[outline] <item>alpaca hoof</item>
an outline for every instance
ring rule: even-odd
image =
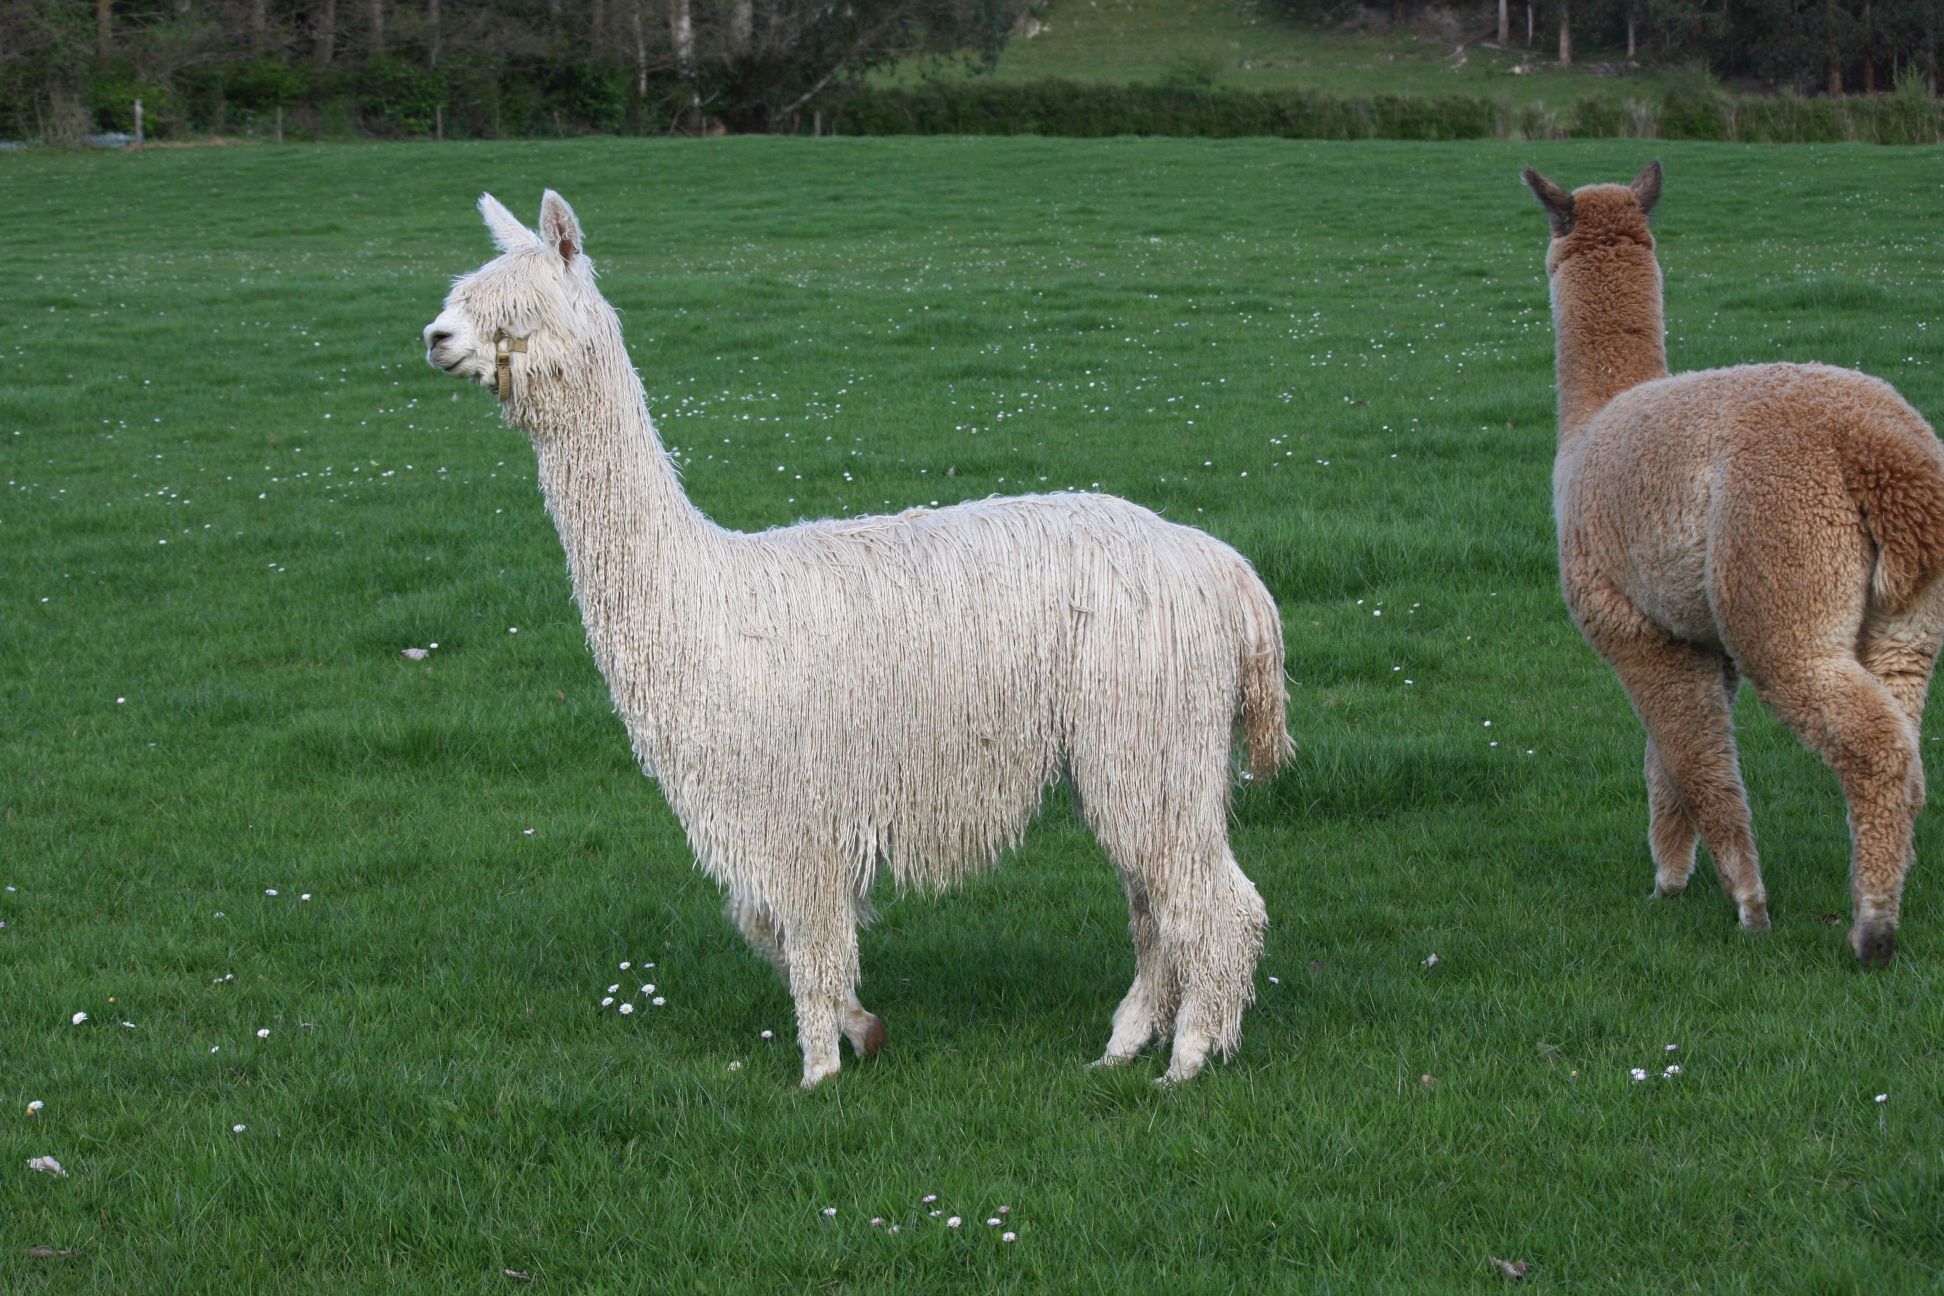
[[[865,1012],[863,1025],[853,1034],[847,1032],[855,1054],[859,1059],[869,1059],[875,1057],[883,1047],[888,1036],[881,1017]]]
[[[1099,1058],[1087,1064],[1088,1069],[1110,1069],[1120,1067],[1136,1059],[1137,1054],[1118,1054],[1110,1051],[1104,1054]]]
[[[1765,902],[1756,904],[1742,907],[1739,922],[1741,929],[1750,932],[1767,932],[1771,925]]]
[[[1202,1062],[1198,1060],[1191,1063],[1178,1062],[1171,1064],[1167,1071],[1154,1082],[1156,1087],[1164,1089],[1172,1088],[1195,1078],[1203,1068]]]
[[[837,1074],[840,1069],[840,1063],[834,1059],[826,1063],[806,1063],[799,1086],[806,1091],[815,1089],[826,1079]]]
[[[1676,898],[1684,894],[1686,887],[1686,882],[1676,883],[1658,882],[1649,899],[1659,900]]]
[[[1874,970],[1888,967],[1893,962],[1896,940],[1895,928],[1883,925],[1867,927],[1859,926],[1853,929],[1851,935],[1852,946],[1863,968]]]

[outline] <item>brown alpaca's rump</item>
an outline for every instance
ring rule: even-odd
[[[1705,842],[1745,927],[1767,927],[1766,902],[1732,732],[1731,704],[1741,676],[1839,777],[1851,810],[1856,953],[1867,966],[1889,962],[1924,782],[1916,736],[1944,625],[1944,452],[1924,420],[1883,381],[1823,365],[1768,364],[1668,376],[1663,341],[1660,274],[1647,217],[1661,189],[1657,162],[1630,185],[1594,185],[1569,194],[1533,171],[1525,174],[1554,230],[1547,258],[1558,347],[1559,441],[1553,485],[1564,593],[1583,634],[1615,668],[1648,733],[1645,769],[1658,894],[1685,888],[1698,840]]]

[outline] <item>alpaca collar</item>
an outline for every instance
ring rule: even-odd
[[[513,353],[527,353],[527,338],[510,337],[502,334],[496,340],[496,396],[503,403],[509,400],[512,392],[511,357]]]

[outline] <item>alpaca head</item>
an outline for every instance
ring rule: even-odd
[[[1579,252],[1626,242],[1652,251],[1654,243],[1647,220],[1660,194],[1662,173],[1659,161],[1652,162],[1628,185],[1607,184],[1586,186],[1570,193],[1529,167],[1522,176],[1547,212],[1553,238],[1548,253],[1548,272]]]
[[[542,200],[538,232],[526,228],[490,194],[480,196],[479,209],[502,254],[456,281],[438,317],[423,330],[428,362],[446,373],[496,389],[503,400],[532,375],[561,373],[572,358],[583,354],[600,304],[592,266],[584,254],[582,233],[573,211],[558,194],[548,189]]]

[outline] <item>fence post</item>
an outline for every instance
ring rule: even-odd
[[[134,143],[139,148],[144,142],[144,112],[143,101],[137,97],[134,101],[133,117],[134,127]]]

